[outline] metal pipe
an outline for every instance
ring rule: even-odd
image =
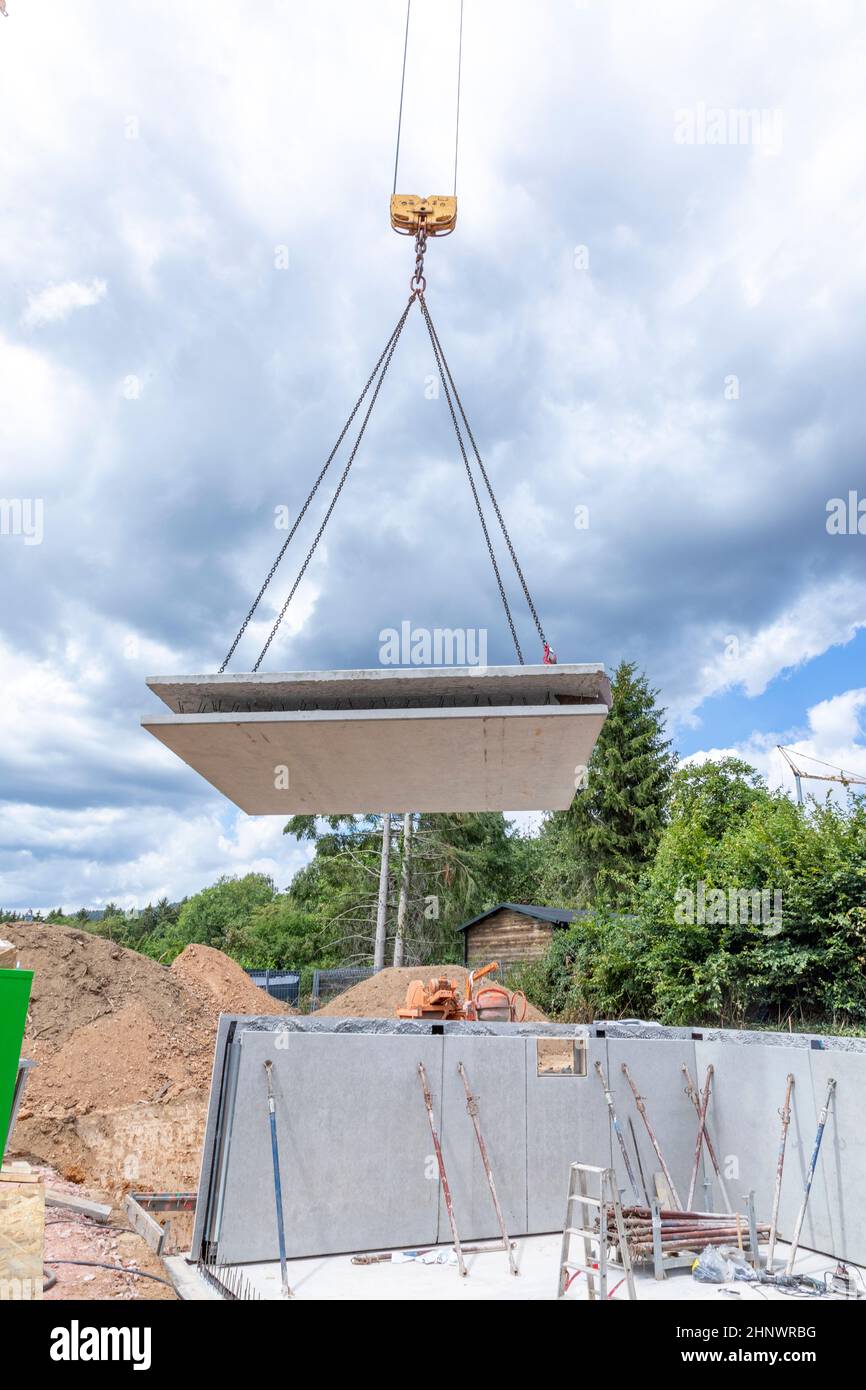
[[[692,1249],[700,1244],[715,1246],[728,1246],[733,1243],[728,1235],[703,1238],[696,1234],[693,1238],[673,1241],[663,1239],[657,1248],[663,1253],[669,1253]],[[629,1253],[636,1258],[642,1258],[653,1253],[656,1248],[651,1242],[629,1243]]]
[[[726,1210],[730,1213],[733,1209],[713,1142],[708,1128],[705,1123],[703,1133],[708,1152],[725,1202]],[[692,1102],[697,1113],[700,1114],[700,1101],[690,1075],[687,1065],[683,1064],[681,1069],[686,1079],[685,1092]]]
[[[642,1117],[655,1152],[660,1163],[676,1207],[681,1210],[682,1205],[663,1155],[647,1115],[644,1100],[640,1095],[630,1073],[627,1064],[622,1062],[622,1070],[632,1090],[637,1108]]]
[[[272,1061],[267,1059],[264,1063],[267,1080],[267,1096],[272,1156],[278,1241],[282,1292],[283,1296],[289,1298],[293,1296],[289,1283],[288,1276],[281,1185],[277,1130],[276,1125],[275,1102],[272,1079]]]
[[[621,1129],[616,1112],[613,1094],[609,1087],[600,1061],[596,1060],[594,1066],[602,1085],[612,1125],[618,1141],[627,1175],[635,1198],[639,1203],[640,1195]]]
[[[782,1123],[777,1160],[769,1246],[766,1266],[767,1272],[772,1272],[777,1229],[777,1225],[787,1138],[791,1115],[791,1096],[794,1083],[794,1075],[789,1073],[786,1080],[786,1088],[783,1106],[779,1112]]]
[[[630,1115],[628,1120],[633,1146],[634,1146],[644,1197],[649,1208],[650,1198],[642,1165],[640,1152],[632,1119]]]
[[[800,1237],[824,1132],[836,1086],[836,1079],[830,1078],[828,1082],[828,1090],[824,1105],[820,1113],[816,1137],[804,1186],[804,1193],[796,1224],[785,1272],[788,1277],[792,1274]]]
[[[440,1141],[435,1124],[432,1099],[423,1062],[418,1063],[418,1072],[435,1153],[455,1250],[458,1262],[459,1272],[462,1277],[468,1275],[459,1238],[451,1193],[443,1158]]]
[[[698,1114],[699,1122],[694,1155],[693,1166],[686,1205],[691,1208],[700,1163],[703,1151],[706,1118],[714,1069],[710,1064],[707,1069],[704,1089]]]
[[[519,1272],[515,1259],[511,1242],[506,1228],[484,1139],[481,1131],[477,1103],[470,1088],[465,1068],[461,1060],[458,1064],[458,1071],[463,1081],[467,1103],[467,1110],[472,1120],[481,1158],[502,1237],[503,1247],[507,1254],[511,1273],[516,1276]]]

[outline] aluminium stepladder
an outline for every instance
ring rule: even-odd
[[[622,1269],[627,1288],[628,1298],[634,1300],[636,1296],[630,1256],[627,1244],[620,1200],[614,1170],[575,1162],[570,1167],[566,1212],[562,1238],[557,1298],[563,1297],[574,1277],[582,1273],[586,1275],[588,1300],[596,1300],[595,1278],[598,1277],[600,1300],[608,1299],[608,1269]],[[619,1254],[619,1263],[608,1258],[610,1214],[613,1218]],[[571,1237],[583,1238],[584,1262],[579,1264],[570,1258]],[[590,1194],[587,1187],[588,1176],[598,1179],[598,1195]],[[591,1229],[589,1213],[594,1209],[598,1212],[598,1230]],[[582,1210],[579,1219],[574,1214],[575,1205]],[[597,1245],[597,1256],[592,1248]]]

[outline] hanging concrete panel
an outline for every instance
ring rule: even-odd
[[[173,713],[143,718],[143,727],[248,814],[274,814],[567,809],[580,771],[588,762],[610,704],[610,687],[601,665],[352,671],[264,677],[255,676],[154,678],[147,682]]]

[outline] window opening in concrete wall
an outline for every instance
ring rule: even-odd
[[[536,1060],[538,1076],[568,1076],[583,1077],[587,1076],[586,1061],[586,1046],[585,1039],[556,1038],[536,1038]]]

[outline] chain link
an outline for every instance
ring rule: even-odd
[[[415,243],[415,251],[416,255],[414,272],[410,280],[410,289],[413,294],[422,295],[426,289],[426,279],[424,275],[424,259],[426,251],[427,241],[426,214],[422,212],[419,217],[419,225]]]

